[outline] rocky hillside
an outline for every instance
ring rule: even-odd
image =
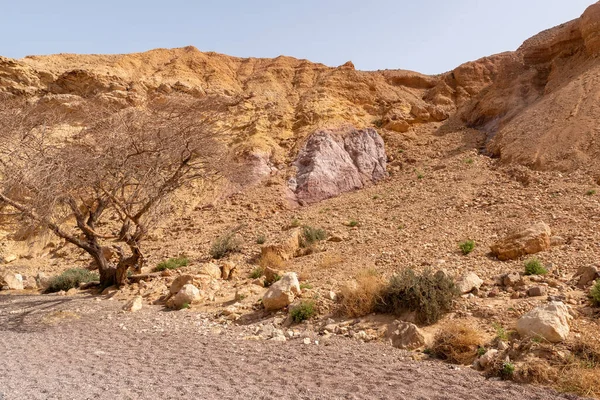
[[[437,76],[428,76],[405,70],[391,70],[372,72],[356,71],[350,62],[336,68],[283,56],[274,59],[236,58],[214,53],[203,53],[193,47],[120,55],[73,55],[31,56],[18,60],[0,57],[0,91],[35,97],[72,110],[85,99],[98,98],[121,108],[143,104],[148,98],[182,92],[200,97],[212,94],[231,96],[232,101],[226,110],[218,110],[214,118],[215,123],[228,134],[240,153],[260,161],[262,174],[294,158],[309,134],[320,128],[330,128],[346,122],[360,128],[374,126],[393,132],[418,132],[425,125],[449,120],[440,131],[445,132],[466,126],[486,132],[486,151],[509,162],[516,162],[540,169],[570,170],[581,167],[597,172],[596,156],[599,146],[594,142],[597,96],[595,81],[599,65],[596,57],[600,51],[600,3],[588,8],[581,18],[543,32],[528,40],[516,51],[496,55],[462,65],[450,72]]]

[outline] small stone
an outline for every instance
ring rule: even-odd
[[[514,287],[523,285],[523,280],[520,274],[515,272],[514,272],[506,274],[502,278],[502,284],[507,287]]]
[[[475,273],[471,272],[464,276],[459,279],[456,285],[458,290],[461,294],[465,294],[469,293],[475,289],[479,289],[483,283],[483,280],[476,275]]]
[[[498,352],[498,350],[494,349],[490,349],[483,355],[479,358],[479,362],[482,367],[485,368],[492,363],[493,359],[497,356]]]
[[[136,312],[142,309],[143,305],[143,301],[142,296],[136,296],[126,304],[123,308],[123,310],[131,312]]]
[[[547,290],[545,286],[536,286],[528,289],[527,294],[530,297],[536,297],[543,296],[545,295]]]
[[[307,337],[303,339],[303,343],[306,345],[312,344],[311,343],[311,339]]]
[[[414,324],[402,321],[396,321],[388,326],[387,336],[393,346],[402,349],[413,350],[421,347],[425,345],[425,337],[421,330]]]

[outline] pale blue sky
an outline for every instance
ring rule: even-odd
[[[0,55],[16,58],[34,54],[71,53],[126,53],[143,51],[159,47],[168,48],[192,45],[203,51],[214,51],[236,56],[272,57],[287,55],[335,66],[350,60],[361,70],[391,69],[409,69],[427,73],[440,73],[451,69],[464,62],[499,52],[516,49],[524,40],[542,30],[578,17],[593,0],[369,0],[204,0],[190,1],[178,0],[96,0],[0,0]]]

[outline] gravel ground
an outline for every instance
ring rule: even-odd
[[[304,345],[301,339],[280,343],[264,341],[243,340],[243,330],[238,327],[223,329],[201,315],[190,311],[164,312],[157,307],[146,307],[138,313],[121,313],[119,302],[80,297],[0,295],[0,399],[165,399],[188,398],[217,399],[463,399],[574,399],[578,397],[557,394],[547,389],[485,379],[474,371],[433,362],[419,362],[407,360],[406,353],[382,344],[366,344],[347,339],[333,339],[326,345]]]

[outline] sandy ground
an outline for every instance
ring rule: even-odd
[[[164,399],[187,398],[218,399],[470,399],[573,399],[577,397],[560,395],[546,389],[486,379],[471,370],[434,362],[412,362],[406,353],[382,344],[367,344],[347,339],[337,338],[323,345],[305,345],[301,338],[283,343],[243,340],[243,331],[235,327],[224,329],[213,324],[201,314],[189,311],[163,312],[148,306],[136,313],[123,313],[119,302],[80,297],[1,295],[0,304],[0,398],[9,399]]]

